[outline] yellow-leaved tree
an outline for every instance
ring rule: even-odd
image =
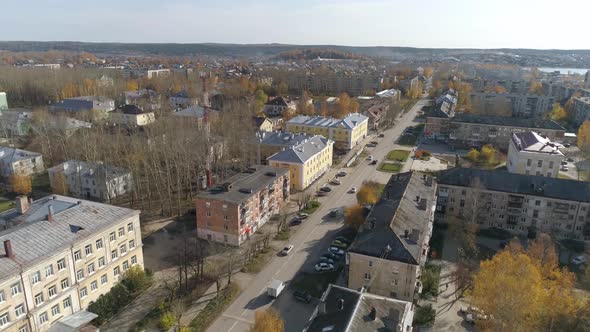
[[[364,205],[365,204],[369,204],[373,205],[378,201],[382,191],[383,186],[377,182],[371,181],[364,181],[356,195],[357,200],[358,204]]]
[[[12,191],[18,194],[25,195],[27,195],[32,192],[32,184],[30,176],[22,175],[15,174],[11,176],[10,175],[9,182],[12,188]]]
[[[350,206],[345,209],[345,224],[353,227],[358,230],[361,225],[364,224],[365,220],[364,210],[363,206],[357,204],[357,205]]]
[[[554,103],[553,109],[552,110],[550,114],[550,118],[555,121],[562,121],[566,119],[568,115],[565,109],[558,103]]]
[[[53,176],[53,180],[51,184],[52,186],[52,190],[54,194],[63,195],[67,195],[68,190],[66,180],[66,178],[64,174],[60,172],[58,172]]]
[[[252,332],[284,332],[284,322],[281,318],[278,312],[273,309],[268,309],[263,311],[259,310],[255,312],[255,320],[249,331]]]
[[[589,151],[590,149],[590,121],[586,120],[579,128],[577,136],[577,144],[580,149],[585,152]]]

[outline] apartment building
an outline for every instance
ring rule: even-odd
[[[411,332],[412,328],[414,312],[414,306],[412,302],[394,299],[369,293],[363,290],[359,291],[344,287],[330,284],[322,296],[307,325],[303,332],[324,332],[328,331],[351,332],[382,331]]]
[[[471,100],[474,111],[481,115],[488,115],[507,114],[508,116],[528,118],[540,117],[544,114],[552,110],[555,99],[553,96],[531,94],[497,93],[482,92],[471,94]]]
[[[155,115],[153,111],[145,111],[142,107],[135,105],[131,104],[127,104],[118,108],[109,114],[109,119],[112,123],[128,127],[138,127],[145,126],[151,124],[155,122]]]
[[[197,234],[200,238],[235,246],[239,246],[245,241],[270,219],[273,215],[277,214],[282,206],[287,202],[290,192],[289,171],[285,169],[267,166],[254,166],[245,171],[230,178],[224,183],[199,194],[195,200],[196,212]]]
[[[307,188],[326,172],[329,170],[332,164],[333,150],[333,141],[322,136],[317,135],[303,141],[299,144],[288,149],[280,151],[268,158],[268,164],[274,167],[288,169],[291,177],[290,182],[292,190],[303,190]]]
[[[348,286],[353,289],[359,290],[363,288],[367,291],[374,294],[406,301],[412,302],[421,291],[422,287],[420,281],[421,271],[426,261],[429,241],[432,233],[432,225],[434,216],[436,184],[431,176],[417,172],[408,172],[391,176],[380,199],[374,206],[369,214],[365,223],[361,227],[348,252],[349,258]]]
[[[327,73],[319,75],[311,73],[300,72],[298,73],[291,73],[286,77],[288,88],[299,91],[310,91],[316,95],[335,95],[344,92],[352,96],[357,96],[365,94],[369,91],[379,91],[381,88],[381,83],[383,80],[382,74],[346,73]],[[285,79],[282,77],[277,77],[277,80]]]
[[[573,97],[574,118],[575,124],[579,126],[585,121],[590,119],[590,97]]]
[[[584,88],[586,89],[590,89],[590,70],[588,71],[587,71],[584,77]]]
[[[2,111],[6,111],[8,108],[7,97],[5,92],[0,92],[0,112]]]
[[[195,98],[189,96],[189,94],[185,91],[181,91],[169,97],[169,105],[175,109],[181,109],[193,107],[198,105],[198,100],[195,96]]]
[[[135,265],[143,266],[142,243],[139,220],[139,211],[88,201],[55,195],[32,201],[21,195],[17,199],[16,208],[0,214],[0,222],[6,229],[0,233],[1,250],[0,261],[0,329],[4,331],[46,331],[76,314],[79,323],[87,323],[97,315],[84,312],[90,304],[106,293],[123,277],[126,270]]]
[[[254,145],[254,153],[251,159],[251,164],[263,165],[268,164],[267,158],[285,149],[290,149],[313,137],[304,133],[276,132],[272,132],[260,131],[256,133],[256,137],[251,144]]]
[[[44,170],[44,165],[42,155],[39,153],[8,147],[4,147],[0,146],[0,176],[5,177],[9,177],[13,175],[21,175],[28,176],[45,171]]]
[[[561,161],[565,158],[564,154],[559,150],[560,144],[555,143],[533,131],[526,131],[528,132],[513,133],[508,150],[508,160],[506,165],[509,172],[529,175],[530,174],[540,176],[557,177],[561,165]]]
[[[349,150],[355,146],[363,139],[367,136],[368,128],[368,117],[358,113],[351,113],[342,119],[338,119],[325,117],[299,115],[287,122],[286,127],[288,132],[302,132],[311,135],[321,135],[334,141],[336,148]]]
[[[48,169],[50,184],[55,193],[66,194],[76,197],[83,198],[91,198],[101,200],[108,200],[127,193],[131,191],[132,185],[132,177],[131,172],[123,168],[107,165],[100,162],[87,162],[76,160],[70,160],[55,166]]]
[[[452,217],[475,223],[482,229],[493,227],[501,228],[516,234],[533,236],[540,231],[554,234],[557,237],[590,241],[590,183],[579,181],[544,177],[499,171],[464,168],[454,168],[439,172],[437,179],[438,183],[436,219],[444,223]]]
[[[80,96],[82,97],[68,98],[63,100],[50,106],[50,111],[61,112],[68,112],[72,113],[94,110],[109,112],[115,109],[115,101],[109,98],[98,96]]]
[[[296,103],[291,100],[281,96],[270,99],[267,103],[265,103],[263,108],[263,112],[266,116],[273,117],[282,116],[283,112],[294,113],[296,110]]]

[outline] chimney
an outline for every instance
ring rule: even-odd
[[[406,238],[407,239],[409,235],[409,230],[404,230],[404,238]]]
[[[421,198],[418,204],[418,208],[422,210],[426,210],[427,206],[427,200],[426,198],[422,198],[422,200]]]
[[[11,245],[11,241],[10,240],[6,240],[4,241],[4,245],[5,253],[6,257],[11,258],[15,257],[14,256]]]
[[[22,215],[26,213],[29,208],[29,201],[27,196],[23,195],[20,195],[16,197],[16,207],[19,214]]]
[[[50,222],[54,221],[53,220],[53,216],[54,212],[53,211],[53,207],[52,205],[48,205],[48,211],[47,220]]]
[[[325,314],[327,312],[326,309],[326,303],[323,301],[321,301],[319,305],[319,313],[321,314]]]
[[[421,196],[417,195],[415,201],[418,202],[420,201],[420,197]]]
[[[369,318],[372,322],[373,321],[376,319],[376,313],[377,315],[376,308],[374,307],[372,307],[370,312],[369,314]]]
[[[338,310],[343,310],[344,308],[344,299],[338,299]]]

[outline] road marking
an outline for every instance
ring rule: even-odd
[[[236,322],[235,321],[234,326],[237,322],[238,321],[240,321],[251,325],[255,323],[254,322],[240,317],[233,316],[233,315],[224,314],[221,316],[228,318],[236,320]]]

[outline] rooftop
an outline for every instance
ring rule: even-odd
[[[552,120],[529,118],[501,117],[503,116],[490,116],[470,114],[463,113],[461,114],[457,114],[452,120],[452,122],[467,123],[480,124],[485,125],[506,126],[511,127],[547,129],[566,131],[563,127],[554,121]]]
[[[0,160],[5,162],[12,163],[22,160],[24,160],[36,157],[41,157],[40,153],[8,147],[4,147],[0,146]]]
[[[590,97],[575,97],[574,99],[580,102],[585,104],[590,105]]]
[[[528,132],[514,133],[512,135],[512,141],[517,149],[520,151],[529,152],[549,154],[557,154],[563,156],[565,155],[558,149],[563,145],[553,142],[547,138],[543,137],[535,132],[531,131],[526,131]]]
[[[279,106],[288,107],[289,105],[292,101],[291,101],[284,97],[280,96],[279,96],[272,99],[265,103],[265,105],[274,106]]]
[[[371,210],[364,225],[359,230],[356,238],[350,248],[350,252],[416,265],[421,264],[420,260],[423,243],[430,235],[432,224],[432,209],[435,197],[435,185],[431,176],[417,172],[407,172],[391,176],[380,199]]]
[[[15,274],[16,270],[25,269],[69,247],[74,243],[78,242],[120,222],[124,219],[139,215],[139,211],[105,204],[56,195],[52,195],[32,202],[25,213],[21,214],[15,209],[8,210],[0,214],[0,221],[12,227],[0,233],[0,243],[10,239],[14,257],[7,258],[4,247],[0,245],[0,280]],[[52,221],[48,221],[49,208],[53,210]]]
[[[130,115],[138,115],[146,113],[154,113],[150,111],[146,112],[140,107],[136,105],[128,104],[127,104],[120,107],[113,111],[113,113],[118,113]]]
[[[316,135],[309,139],[304,140],[299,144],[291,147],[291,148],[280,151],[268,158],[268,160],[283,162],[294,163],[304,163],[311,158],[325,149],[331,142],[330,140],[319,135]]]
[[[52,167],[48,169],[48,172],[62,172],[66,175],[77,173],[82,177],[92,178],[103,177],[101,178],[111,179],[129,174],[131,173],[123,168],[104,164],[101,162],[88,162],[76,160],[70,160]]]
[[[299,115],[288,121],[288,124],[300,124],[309,126],[326,127],[339,128],[352,129],[364,122],[368,120],[367,116],[357,113],[351,113],[342,119],[328,118],[330,117],[311,116]]]
[[[238,174],[228,179],[224,185],[213,187],[206,191],[200,193],[197,197],[204,199],[213,199],[226,201],[235,203],[239,203],[243,202],[263,189],[276,181],[278,177],[288,174],[289,170],[285,169],[268,166],[257,165],[251,167],[246,171]]]
[[[453,168],[439,172],[437,180],[439,185],[450,185],[462,187],[468,187],[476,183],[480,184],[486,190],[551,198],[590,203],[590,182],[572,180],[514,173],[503,171],[487,170],[468,168]]]
[[[260,127],[265,121],[269,121],[268,119],[264,117],[254,116],[252,118],[253,126],[256,128],[260,128]]]
[[[294,146],[299,144],[305,140],[311,138],[312,136],[302,133],[276,132],[257,132],[257,140],[260,144],[269,145],[288,147]]]
[[[209,108],[204,108],[203,106],[195,105],[197,106],[192,106],[182,110],[173,113],[173,115],[178,116],[190,117],[201,118],[205,115],[206,112],[218,112],[217,110]]]

